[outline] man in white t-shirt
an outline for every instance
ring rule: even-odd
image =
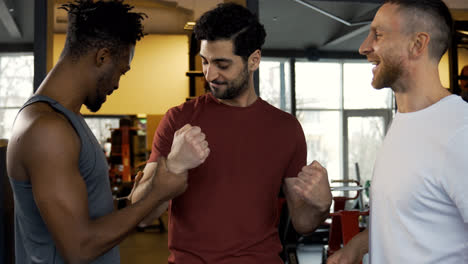
[[[458,95],[451,95],[449,91],[443,87],[439,78],[438,66],[440,59],[450,45],[452,18],[446,5],[441,0],[389,0],[379,9],[371,25],[370,32],[358,51],[374,64],[372,86],[378,90],[389,86],[395,93],[398,110],[377,157],[372,180],[370,229],[357,235],[347,246],[329,258],[328,264],[359,263],[369,246],[370,261],[374,264],[398,263],[425,264],[452,264],[468,263],[468,105]]]

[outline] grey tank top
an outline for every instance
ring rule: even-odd
[[[89,213],[90,219],[95,219],[110,213],[114,210],[111,189],[108,174],[108,165],[104,154],[97,140],[87,125],[83,117],[74,113],[67,109],[51,98],[41,95],[35,95],[26,102],[20,111],[29,105],[38,102],[46,102],[58,112],[64,115],[73,126],[81,141],[81,146],[79,160],[79,169],[87,188]],[[16,264],[60,264],[65,263],[56,247],[51,235],[42,219],[35,202],[30,182],[22,182],[10,178],[10,182],[14,193],[15,225],[15,250]],[[120,263],[119,248],[115,247],[92,262],[94,264],[111,264]]]

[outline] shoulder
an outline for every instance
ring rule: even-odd
[[[448,133],[452,134],[452,135],[461,130],[466,131],[468,124],[468,103],[464,101],[461,97],[456,95],[453,95],[448,98],[441,104],[439,108],[435,109],[438,113],[438,117],[444,129],[448,130]]]
[[[212,103],[213,101],[212,97],[208,94],[205,94],[198,97],[188,100],[185,102],[177,106],[170,108],[167,113],[172,115],[177,114],[191,113],[197,109],[203,107],[208,104]]]
[[[193,116],[197,115],[203,112],[206,107],[215,103],[214,99],[208,94],[206,94],[187,101],[177,106],[171,108],[165,113],[164,121],[169,123],[175,126],[182,126],[191,121]]]
[[[35,159],[42,155],[46,156],[55,154],[62,155],[68,155],[75,149],[79,149],[80,145],[80,141],[73,127],[64,116],[50,108],[46,107],[39,105],[32,105],[24,109],[19,115],[15,123],[12,137],[13,145],[17,145],[20,149],[24,149],[25,158],[29,157]],[[66,152],[71,151],[70,153]]]
[[[262,100],[259,102],[266,115],[270,115],[271,117],[276,119],[277,121],[287,125],[292,126],[296,128],[300,128],[301,126],[299,122],[296,117],[291,114],[280,109],[279,109],[260,98],[258,99]]]

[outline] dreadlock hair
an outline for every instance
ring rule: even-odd
[[[114,59],[119,57],[121,49],[137,42],[144,36],[142,22],[146,14],[142,13],[129,12],[135,7],[123,3],[123,0],[102,1],[84,0],[75,0],[72,2],[62,5],[59,9],[65,9],[68,13],[68,26],[65,46],[62,55],[67,54],[75,61],[92,49],[108,48],[113,56]]]

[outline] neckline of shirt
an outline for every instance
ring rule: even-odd
[[[253,103],[249,105],[244,107],[240,106],[235,106],[226,104],[220,101],[211,94],[213,93],[208,93],[208,98],[209,96],[210,100],[223,107],[231,109],[238,111],[246,111],[250,109],[252,109],[256,107],[263,101],[260,96],[257,96],[257,98]]]
[[[399,112],[398,109],[395,115],[395,118],[410,118],[425,114],[432,111],[437,108],[441,105],[452,100],[454,100],[458,97],[457,96],[452,94],[445,97],[444,97],[437,102],[427,107],[417,111],[405,113]]]

